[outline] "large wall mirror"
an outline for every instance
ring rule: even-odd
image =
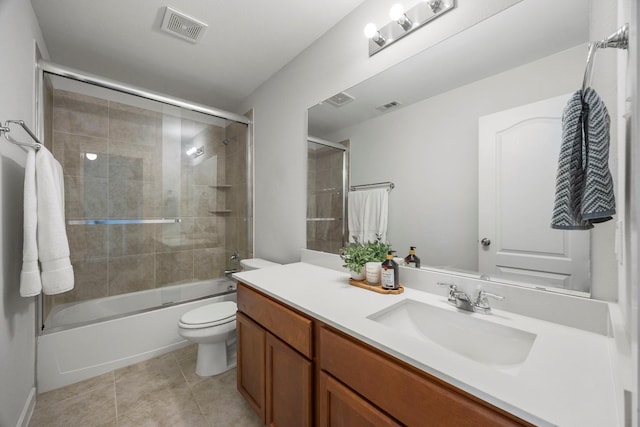
[[[597,255],[603,246],[609,250],[614,230],[613,220],[590,231],[566,232],[549,229],[551,212],[546,205],[553,202],[555,186],[555,168],[560,145],[560,134],[553,139],[555,130],[539,130],[534,120],[533,127],[521,129],[507,150],[495,152],[485,161],[480,135],[495,116],[514,114],[544,105],[558,128],[565,96],[578,89],[582,81],[589,37],[589,3],[582,0],[554,1],[545,0],[520,2],[359,84],[343,91],[354,100],[337,107],[328,102],[321,102],[308,109],[308,135],[349,146],[348,186],[390,181],[396,185],[389,195],[388,241],[403,258],[411,245],[416,247],[424,267],[489,276],[493,279],[589,296],[593,274],[615,281],[616,267],[612,257]],[[532,271],[526,278],[505,268],[483,266],[482,258],[488,247],[500,245],[505,230],[511,230],[511,250],[514,257],[557,250],[559,254],[581,248],[569,261],[573,273],[548,273],[526,262],[519,268]],[[499,198],[498,208],[523,216],[507,224],[502,215],[488,213],[483,209],[482,181],[496,175],[507,181]],[[492,235],[483,236],[481,220],[492,224]],[[521,125],[524,120],[512,118],[514,124],[502,128],[506,133]],[[544,122],[547,118],[545,110],[538,114]],[[481,242],[485,236],[492,242],[489,246]],[[536,241],[531,248],[524,245],[528,240]],[[509,202],[513,208],[502,209]]]

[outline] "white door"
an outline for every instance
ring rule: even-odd
[[[590,234],[588,230],[573,231],[555,230],[550,227],[555,194],[555,184],[558,156],[561,143],[561,115],[570,95],[565,95],[482,117],[479,121],[479,263],[480,273],[500,276],[538,286],[563,288],[567,290],[588,292],[590,287]]]

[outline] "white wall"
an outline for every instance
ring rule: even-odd
[[[447,20],[436,21],[369,59],[367,45],[362,32],[366,22],[373,21],[380,25],[388,21],[387,13],[394,0],[368,0],[336,25],[326,34],[264,84],[245,101],[238,111],[254,110],[255,153],[255,255],[280,262],[299,261],[300,249],[306,246],[306,112],[309,107],[415,54],[442,39],[484,17],[490,16],[513,2],[509,0],[459,0],[457,9],[447,14]],[[446,27],[456,21],[457,29],[451,30]]]
[[[0,370],[0,426],[15,426],[28,421],[28,412],[35,396],[35,298],[22,298],[19,294],[19,278],[21,266],[22,242],[22,192],[26,151],[2,138],[0,142],[0,241],[2,245],[0,260]],[[0,81],[2,92],[0,99],[0,120],[15,119],[25,120],[30,127],[34,129],[34,39],[38,41],[41,51],[44,50],[40,31],[29,0],[1,0],[0,5],[0,51],[2,55],[2,65],[0,69]],[[28,136],[18,128],[11,132],[15,139],[28,140]]]

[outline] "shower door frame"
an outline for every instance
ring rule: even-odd
[[[342,198],[341,221],[341,236],[342,242],[341,246],[344,247],[348,241],[347,230],[347,199],[346,194],[348,187],[348,147],[342,144],[311,136],[307,136],[307,144],[310,142],[332,148],[342,151]],[[308,243],[308,235],[306,238],[307,241],[305,245],[306,247]],[[307,195],[307,204],[309,199],[309,195]],[[307,218],[307,222],[311,219]]]
[[[35,125],[36,133],[40,140],[44,141],[44,74],[47,73],[108,89],[144,98],[165,104],[239,123],[247,126],[245,142],[246,164],[246,182],[247,182],[245,219],[246,235],[246,246],[248,255],[254,254],[251,246],[254,240],[252,234],[253,206],[252,202],[253,186],[253,158],[251,149],[252,129],[253,121],[242,115],[230,112],[144,89],[100,76],[39,59],[37,63],[34,93],[35,99]],[[37,299],[37,333],[41,335],[44,330],[44,298],[42,292]]]

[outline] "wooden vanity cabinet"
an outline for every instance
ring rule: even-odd
[[[238,389],[267,426],[300,427],[315,425],[322,427],[451,426],[458,427],[533,426],[519,418],[315,319],[310,318],[243,284],[238,282],[238,364],[237,373]]]
[[[298,426],[303,427],[312,425],[313,405],[312,320],[239,283],[237,296],[238,306],[237,321],[238,343],[237,384],[238,389],[267,426]]]
[[[320,369],[340,381],[344,386],[353,391],[351,397],[341,399],[349,404],[350,409],[365,404],[377,406],[380,414],[384,413],[396,420],[402,425],[413,426],[447,426],[464,427],[533,426],[519,418],[407,364],[401,362],[378,350],[328,326],[324,325],[319,328],[318,339],[318,360]],[[319,408],[319,420],[331,419],[333,415],[321,413],[331,411],[321,404]],[[339,424],[321,422],[321,426],[334,426]],[[398,425],[386,423],[370,425]],[[339,404],[340,411],[346,405]]]

